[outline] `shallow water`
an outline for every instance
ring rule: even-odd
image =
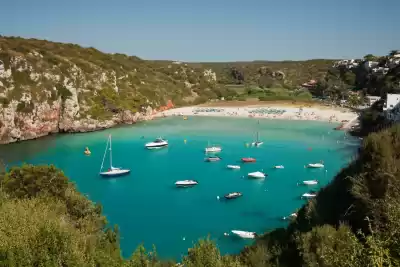
[[[254,119],[195,117],[183,121],[180,116],[92,133],[60,135],[0,147],[0,157],[10,165],[26,162],[37,164],[53,164],[62,169],[77,185],[79,190],[95,202],[100,202],[110,223],[119,225],[124,256],[129,256],[140,243],[151,249],[152,243],[156,245],[159,256],[166,258],[178,258],[200,238],[210,235],[217,243],[223,253],[235,253],[251,242],[224,236],[223,233],[234,229],[261,232],[287,225],[279,219],[293,212],[305,202],[298,197],[312,188],[297,185],[297,181],[317,179],[324,185],[328,183],[339,169],[346,165],[355,153],[358,142],[350,137],[344,138],[344,132],[331,130],[337,125],[327,123],[303,121],[259,120]],[[130,175],[114,179],[105,179],[98,176],[108,134],[113,134],[113,166],[132,169]],[[221,162],[204,162],[205,156],[203,152],[208,142],[219,144],[223,147]],[[169,140],[169,147],[161,150],[151,151],[144,149],[144,143],[152,140],[160,135]],[[174,187],[175,180],[194,179],[200,182],[198,186],[186,189],[178,189]],[[251,180],[246,178],[247,172],[265,170],[270,175],[264,180]],[[258,148],[246,147],[254,138],[257,129],[264,144]],[[243,193],[243,197],[229,201],[222,200],[224,194],[238,190]],[[306,169],[303,165],[324,160],[326,169]],[[243,157],[255,157],[258,162],[245,164],[238,162]],[[241,164],[241,170],[226,170],[227,164]],[[93,154],[87,157],[82,152],[87,145]],[[283,164],[286,169],[274,170],[271,166]]]

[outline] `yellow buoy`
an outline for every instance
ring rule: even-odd
[[[90,155],[91,153],[89,149],[87,148],[89,147],[86,147],[84,153],[86,155]]]

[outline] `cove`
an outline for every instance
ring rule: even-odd
[[[225,232],[236,229],[261,233],[288,224],[280,219],[290,214],[306,202],[298,198],[304,193],[327,184],[342,167],[346,166],[356,152],[359,142],[341,131],[334,131],[335,124],[311,121],[262,120],[244,118],[190,117],[187,121],[177,116],[154,121],[92,133],[56,135],[36,140],[0,146],[0,157],[10,166],[23,163],[42,164],[53,164],[62,169],[69,178],[76,183],[79,190],[93,201],[101,203],[110,224],[119,224],[123,254],[127,258],[141,242],[150,250],[154,243],[160,257],[179,259],[197,240],[209,236],[215,240],[223,253],[236,253],[252,242],[224,236]],[[107,139],[110,133],[113,138],[113,160],[115,167],[131,168],[131,175],[106,180],[98,175]],[[221,162],[204,162],[204,150],[208,142],[222,146]],[[144,144],[160,136],[169,140],[169,147],[161,150],[151,151],[145,149]],[[194,178],[200,183],[196,187],[185,189],[175,188],[174,181]],[[247,180],[247,173],[262,170],[270,175],[264,180]],[[235,191],[243,192],[243,197],[230,201],[223,201],[223,195]],[[263,144],[260,148],[247,147],[246,143],[253,141],[258,130]],[[316,179],[321,183],[316,187],[297,186],[298,181]],[[324,160],[325,169],[305,169],[304,165]],[[257,159],[256,163],[242,164],[238,162],[242,157],[253,157]],[[241,164],[241,170],[227,170],[227,164]],[[83,152],[87,145],[93,154],[85,156]],[[275,165],[284,165],[286,169],[271,169]]]

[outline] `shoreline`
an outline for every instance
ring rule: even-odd
[[[315,121],[320,121],[343,124],[343,129],[350,129],[353,123],[358,122],[358,114],[346,108],[324,107],[317,106],[311,107],[296,107],[292,105],[249,105],[247,106],[236,107],[232,106],[228,107],[206,106],[195,106],[176,108],[160,112],[154,115],[154,119],[165,117],[178,116],[190,116],[215,117],[248,118],[265,119],[288,120]]]

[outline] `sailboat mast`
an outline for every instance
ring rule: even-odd
[[[110,149],[109,147],[110,153],[110,168],[112,168],[112,143],[111,134],[109,135]]]
[[[257,142],[259,142],[259,132],[257,130],[257,136],[256,139],[257,137]]]
[[[101,172],[103,168],[104,164],[104,162],[106,155],[108,147],[109,140],[108,138],[105,150],[103,157],[101,166],[100,171]]]

